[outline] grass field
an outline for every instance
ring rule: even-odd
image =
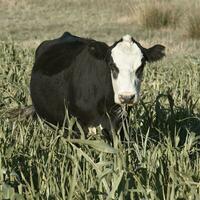
[[[195,0],[169,0],[165,1],[145,0],[68,0],[64,1],[54,0],[50,1],[32,0],[0,0],[0,199],[42,199],[105,200],[194,200],[200,200],[200,42],[200,2]],[[113,147],[102,137],[101,130],[97,129],[97,133],[86,138],[80,126],[81,139],[74,139],[73,124],[78,123],[75,118],[68,119],[69,126],[63,129],[51,128],[40,119],[35,120],[31,118],[25,119],[18,117],[13,119],[7,118],[7,112],[15,108],[21,108],[31,105],[29,87],[30,75],[34,60],[34,50],[44,40],[60,36],[65,30],[74,34],[107,42],[109,44],[129,33],[144,46],[149,47],[157,42],[166,46],[166,57],[161,61],[146,66],[142,88],[142,98],[138,105],[132,108],[130,115],[122,123],[126,138],[125,142],[120,140],[117,133],[113,133]]]

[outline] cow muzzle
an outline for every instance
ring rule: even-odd
[[[133,94],[119,94],[118,97],[121,104],[129,104],[127,105],[132,104],[134,103],[135,95]]]

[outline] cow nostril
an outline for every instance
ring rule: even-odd
[[[135,95],[130,95],[129,99],[132,100],[135,98]]]
[[[135,96],[136,95],[130,95],[126,97],[126,100],[129,102],[133,100]]]
[[[129,103],[133,101],[135,97],[135,95],[119,95],[119,99],[121,102],[122,103]]]

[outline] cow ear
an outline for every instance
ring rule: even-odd
[[[109,49],[108,45],[102,42],[92,41],[89,45],[89,53],[93,56],[98,59],[105,59],[107,55],[107,53]]]
[[[147,49],[145,48],[143,48],[143,52],[148,62],[152,62],[162,59],[165,55],[165,47],[162,45],[158,44],[152,47]]]

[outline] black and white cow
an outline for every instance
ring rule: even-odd
[[[121,105],[127,104],[131,105],[139,101],[140,87],[143,70],[146,62],[151,62],[159,60],[165,55],[164,52],[165,47],[161,45],[156,45],[148,49],[143,47],[129,35],[125,35],[121,39],[110,46],[103,42],[78,37],[65,32],[60,38],[53,40],[43,42],[36,50],[35,63],[32,71],[30,88],[33,104],[37,114],[49,122],[62,125],[65,117],[66,107],[70,115],[75,116],[83,127],[91,127],[101,125],[103,129],[109,131],[112,123],[114,128],[118,128],[120,121],[120,111]]]

